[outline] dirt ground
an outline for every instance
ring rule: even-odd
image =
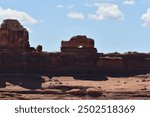
[[[48,76],[42,76],[42,78],[44,82],[41,83],[41,88],[34,89],[28,88],[24,88],[23,86],[9,82],[6,82],[6,87],[4,88],[0,88],[0,99],[3,100],[32,100],[30,99],[37,100],[69,100],[87,100],[112,99],[120,99],[118,100],[124,99],[128,99],[132,100],[137,99],[143,100],[141,99],[150,99],[150,74],[145,74],[147,75],[139,75],[132,77],[106,77],[109,79],[105,81],[79,80],[77,80],[72,77],[65,77],[67,76],[49,78]],[[31,80],[27,81],[34,85],[36,81],[29,81]]]

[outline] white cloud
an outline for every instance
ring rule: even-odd
[[[55,7],[60,8],[67,8],[71,9],[75,7],[75,5],[74,4],[66,5],[59,4]]]
[[[124,0],[123,3],[123,4],[130,5],[134,4],[136,2],[133,0]]]
[[[7,9],[3,9],[1,6],[0,9],[0,22],[2,22],[2,20],[7,19],[16,19],[20,21],[21,23],[26,24],[34,24],[38,22],[38,21],[26,13],[21,11],[14,10],[9,8]]]
[[[58,4],[60,5],[55,6],[58,8],[64,8],[64,5]]]
[[[150,8],[148,8],[146,13],[144,13],[141,17],[141,18],[143,21],[143,26],[150,26]]]
[[[70,18],[75,19],[84,19],[85,17],[83,13],[75,12],[70,12],[70,14],[69,12],[67,16]]]
[[[96,6],[98,7],[98,8],[95,14],[89,14],[89,18],[92,19],[98,20],[111,19],[115,19],[119,20],[123,19],[124,15],[123,17],[123,14],[119,8],[118,5],[114,4],[102,3]]]

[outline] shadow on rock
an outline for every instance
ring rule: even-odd
[[[0,77],[0,88],[5,88],[6,86],[6,82],[8,82],[14,85],[17,85],[25,88],[32,89],[38,89],[42,88],[42,84],[44,81],[44,79],[42,79],[41,75],[29,74],[1,74]]]
[[[105,76],[103,75],[74,75],[74,77],[73,75],[74,79],[83,80],[87,80],[100,81],[105,81],[109,79]]]

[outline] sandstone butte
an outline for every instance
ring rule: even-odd
[[[62,41],[61,43],[60,52],[53,53],[51,52],[46,52],[42,51],[42,47],[43,46],[39,45],[35,48],[30,46],[29,41],[29,34],[26,28],[24,28],[17,20],[7,19],[1,24],[0,31],[0,74],[38,74],[56,76],[63,76],[61,75],[70,76],[74,76],[75,78],[84,79],[84,78],[93,80],[94,79],[101,80],[105,80],[105,77],[98,77],[101,76],[126,76],[135,74],[148,73],[150,72],[150,53],[129,52],[122,54],[116,53],[118,52],[108,54],[98,53],[95,47],[94,40],[84,35],[78,35],[73,37],[67,41]]]

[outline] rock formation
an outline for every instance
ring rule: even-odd
[[[87,36],[77,36],[73,37],[68,41],[62,41],[62,43],[61,52],[54,53],[42,52],[42,46],[40,45],[35,49],[31,48],[29,44],[29,38],[28,31],[16,20],[12,20],[8,19],[10,20],[4,20],[2,24],[1,23],[0,34],[0,73],[29,73],[40,74],[61,75],[74,75],[79,78],[79,75],[88,74],[97,72],[96,64],[98,57],[96,48],[94,48],[94,40],[86,37]],[[82,48],[78,47],[82,45]]]
[[[121,54],[117,53],[118,54],[112,53],[110,54],[106,54],[99,56],[99,58],[97,62],[97,66],[101,72],[102,73],[109,75],[116,75],[114,76],[120,75],[124,76],[133,75],[137,74],[150,73],[150,53],[132,53],[128,52],[130,53]]]
[[[6,21],[5,19],[1,25],[0,30],[0,48],[3,49],[29,49],[29,38],[28,31],[16,20],[11,20],[7,19]]]
[[[150,54],[131,53],[125,54],[114,53],[112,54],[103,54],[97,53],[97,49],[94,46],[94,40],[85,36],[80,35],[72,37],[69,41],[62,41],[61,46],[61,52],[54,53],[46,52],[42,52],[42,45],[37,46],[36,50],[29,45],[29,38],[28,31],[16,20],[5,20],[1,25],[0,32],[0,73],[4,73],[9,74],[7,73],[15,74],[13,73],[44,74],[48,74],[52,76],[54,75],[58,76],[59,75],[72,75],[76,78],[85,79],[91,79],[95,78],[100,80],[102,79],[101,75],[112,75],[125,74],[140,73],[150,72]]]
[[[64,52],[77,52],[92,53],[97,53],[97,49],[95,48],[94,47],[94,40],[90,38],[88,38],[84,35],[78,35],[73,37],[68,41],[62,41],[61,44],[61,51]]]
[[[39,45],[36,47],[36,51],[41,52],[42,51],[42,47],[43,46]]]
[[[94,48],[94,40],[86,37],[85,35],[81,36],[83,35],[78,35],[73,37],[68,41],[62,41],[62,42],[61,46],[62,44],[62,48]]]

